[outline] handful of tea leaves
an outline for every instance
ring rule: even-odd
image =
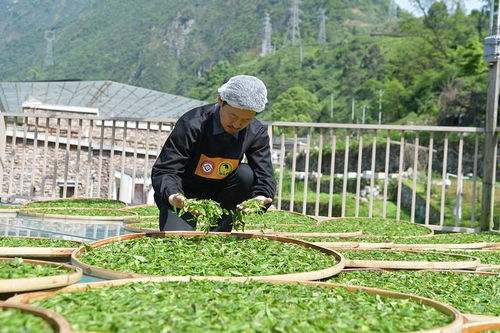
[[[196,228],[206,233],[208,233],[212,227],[218,227],[218,221],[223,214],[230,214],[227,210],[221,207],[219,203],[215,201],[207,199],[186,199],[183,208],[179,210],[175,209],[175,211],[178,216],[182,216],[186,213],[190,213],[192,216],[189,220],[196,222]]]
[[[233,214],[233,227],[238,230],[244,231],[246,222],[245,223],[245,218],[250,215],[257,214],[263,214],[265,211],[265,207],[261,200],[254,199],[250,199],[241,203],[240,208],[236,210]],[[268,227],[264,221],[263,225],[263,229],[266,229]]]

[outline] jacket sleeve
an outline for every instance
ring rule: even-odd
[[[256,138],[245,154],[247,158],[249,166],[253,169],[256,178],[251,193],[251,197],[254,197],[258,195],[262,195],[270,198],[274,198],[276,188],[276,184],[271,158],[269,139],[266,129],[262,126],[258,132]]]
[[[194,146],[199,133],[196,129],[190,126],[189,122],[181,119],[176,124],[173,130],[167,139],[163,147],[159,156],[153,166],[152,171],[152,183],[155,193],[165,200],[172,194],[179,193],[183,193],[182,181],[181,177],[185,170],[194,150]]]

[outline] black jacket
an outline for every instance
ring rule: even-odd
[[[199,187],[208,186],[221,181],[237,167],[245,154],[249,165],[254,172],[255,178],[251,198],[260,195],[273,198],[275,193],[276,184],[273,173],[267,129],[256,119],[252,120],[248,127],[234,135],[229,134],[220,130],[220,121],[218,117],[218,104],[212,104],[193,109],[184,114],[177,122],[173,130],[166,141],[152,169],[152,182],[155,194],[166,201],[171,194],[184,193],[182,184],[186,181]]]

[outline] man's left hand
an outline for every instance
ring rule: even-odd
[[[253,198],[251,199],[256,200],[257,200],[261,201],[263,205],[266,205],[271,203],[273,199],[260,195]],[[236,207],[236,208],[241,210],[244,207],[240,204],[239,203]]]

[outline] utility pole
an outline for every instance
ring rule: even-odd
[[[352,119],[352,123],[354,123],[355,117],[355,98],[352,98],[351,103],[351,109]]]
[[[378,123],[381,124],[381,120],[382,106],[382,98],[384,91],[385,90],[379,89],[378,94],[379,92],[379,106],[378,119]]]
[[[333,118],[333,110],[334,96],[332,93],[330,96],[330,117]]]
[[[273,53],[273,48],[271,44],[272,26],[271,22],[270,21],[270,17],[268,13],[265,14],[264,23],[264,37],[262,43],[262,47],[261,56],[264,56]]]
[[[45,67],[53,66],[54,65],[53,56],[53,43],[55,39],[55,35],[54,31],[48,30],[50,31],[45,31],[44,36],[44,38],[47,42],[46,54],[44,62]]]
[[[497,153],[498,135],[497,129],[498,111],[498,100],[500,88],[499,82],[500,70],[499,62],[500,58],[500,9],[499,7],[496,23],[496,27],[494,27],[494,16],[495,0],[490,0],[490,35],[484,41],[485,46],[484,51],[484,58],[489,64],[489,77],[485,129],[485,142],[483,164],[483,174],[481,218],[480,227],[481,231],[487,231],[493,229],[495,178]]]
[[[320,14],[320,19],[318,36],[317,41],[320,44],[325,44],[326,42],[326,30],[325,25],[326,27],[326,21],[325,10],[323,9],[321,9]]]

